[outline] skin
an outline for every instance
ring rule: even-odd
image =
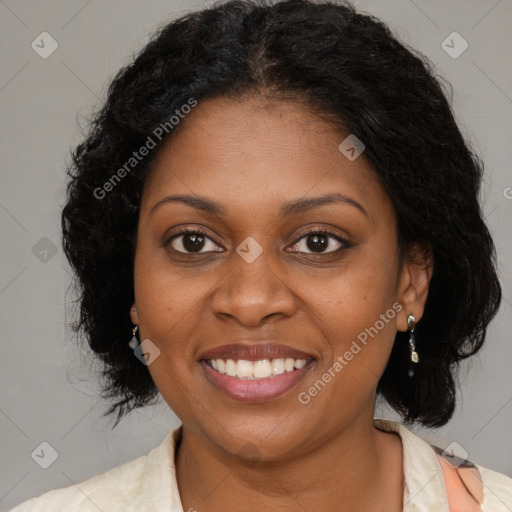
[[[266,510],[318,510],[347,512],[364,510],[397,511],[402,510],[403,482],[402,445],[397,434],[380,431],[373,424],[377,385],[388,360],[397,330],[406,331],[408,313],[421,320],[432,269],[426,252],[414,251],[399,265],[395,209],[364,154],[351,162],[337,148],[347,134],[316,116],[300,103],[279,101],[255,96],[234,101],[226,98],[209,99],[195,107],[162,149],[146,183],[141,203],[135,264],[135,302],[131,311],[132,322],[139,325],[141,340],[149,338],[162,352],[148,367],[160,393],[183,423],[183,437],[176,459],[177,479],[184,510],[213,511],[243,509],[247,512]],[[278,398],[262,403],[245,403],[227,397],[206,379],[198,362],[201,353],[214,347],[250,338],[255,342],[267,338],[312,354],[317,360],[298,386]],[[358,335],[377,321],[396,302],[403,308],[306,406],[298,402],[298,394],[309,389],[351,345]],[[356,200],[367,213],[350,204],[334,202],[280,218],[279,209],[284,202],[336,192]],[[224,215],[207,213],[176,201],[154,206],[172,193],[209,198],[225,207]],[[330,229],[334,235],[349,240],[349,247],[328,236],[329,245],[315,253],[308,246],[308,232],[313,228]],[[186,227],[203,229],[208,235],[199,253],[192,253],[183,245],[186,235],[167,241]],[[264,251],[252,264],[241,258],[235,249],[249,236],[254,238]]]

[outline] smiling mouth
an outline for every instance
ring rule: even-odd
[[[299,370],[304,367],[313,360],[312,358],[304,359],[285,358],[265,359],[253,361],[242,359],[226,359],[219,358],[215,359],[207,359],[203,361],[218,373],[243,380],[258,380],[272,378],[286,373],[290,373]]]
[[[207,380],[225,395],[238,401],[258,403],[274,400],[288,393],[300,383],[313,367],[316,359],[311,358],[305,359],[283,358],[250,360],[244,359],[216,359],[201,359],[199,363]]]

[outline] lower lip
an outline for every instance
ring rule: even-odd
[[[282,395],[293,388],[300,381],[311,368],[314,360],[308,362],[304,367],[269,378],[259,379],[241,379],[220,373],[212,368],[205,360],[199,361],[207,379],[228,396],[239,401],[252,402],[262,402],[274,399]]]

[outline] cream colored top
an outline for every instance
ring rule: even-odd
[[[9,512],[184,512],[180,499],[175,470],[174,459],[175,449],[181,435],[181,426],[169,433],[161,443],[147,454],[75,485],[50,491],[24,502]],[[441,465],[432,446],[417,436],[403,425],[394,421],[375,419],[373,424],[381,430],[397,432],[401,438],[403,449],[403,463],[405,480],[403,512],[449,512],[446,490]],[[512,512],[512,478],[475,464],[482,478],[484,493],[484,498],[481,510],[487,512]]]

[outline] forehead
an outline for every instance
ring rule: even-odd
[[[162,147],[153,167],[144,191],[142,209],[146,209],[166,195],[181,193],[216,198],[235,213],[238,208],[261,207],[284,202],[289,199],[335,192],[354,197],[372,213],[390,207],[390,202],[372,167],[362,155],[351,162],[337,147],[348,136],[338,127],[322,119],[301,103],[282,101],[252,97],[237,101],[222,97],[200,102],[180,123],[178,129]]]

